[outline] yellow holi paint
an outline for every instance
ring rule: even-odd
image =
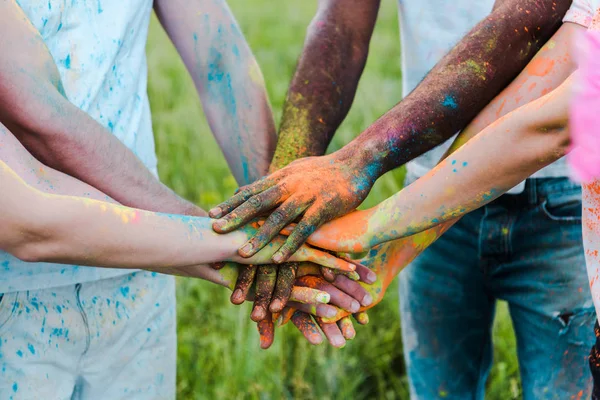
[[[257,62],[256,61],[252,61],[249,66],[248,69],[248,75],[253,83],[257,85],[263,86],[264,84],[264,78],[262,74],[261,70]]]

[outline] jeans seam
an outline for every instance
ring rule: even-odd
[[[480,269],[483,270],[483,271],[485,275],[485,265],[483,265],[483,260],[482,256],[483,252],[483,244],[482,235],[484,230],[483,228],[484,222],[488,214],[488,206],[484,206],[484,215],[481,217],[479,225],[478,240],[478,262],[480,266]]]

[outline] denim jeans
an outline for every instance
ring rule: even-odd
[[[401,313],[405,358],[408,371],[412,399],[480,399],[484,397],[485,382],[491,368],[493,349],[491,331],[497,299],[507,300],[517,339],[517,349],[524,399],[553,399],[590,398],[592,385],[588,362],[589,351],[595,340],[593,329],[596,317],[590,294],[581,235],[581,189],[566,178],[528,179],[524,193],[505,196],[465,216],[400,274]]]

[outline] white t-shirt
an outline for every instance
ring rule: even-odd
[[[153,0],[127,0],[77,1],[51,0],[46,1],[18,0],[19,4],[33,25],[40,33],[58,67],[68,99],[109,130],[137,155],[148,168],[155,173],[157,165],[147,92],[147,66],[145,48]],[[4,252],[0,252],[0,293],[27,290],[35,290],[96,280],[130,273],[131,270],[82,267],[43,263],[25,263]]]
[[[600,7],[600,0],[573,0],[572,4],[570,8],[563,19],[563,22],[569,22],[578,24],[583,26],[589,28],[595,13]]]
[[[476,1],[462,0],[455,1],[439,0],[399,0],[399,10],[401,35],[403,84],[403,96],[407,95],[414,89],[441,58],[445,55],[480,21],[491,12],[495,0],[480,0]],[[447,150],[455,137],[453,137],[441,145],[415,159],[407,164],[407,184],[424,175],[437,164],[439,160]],[[559,160],[536,173],[532,177],[553,177],[568,176],[567,169],[564,159]],[[519,192],[523,190],[525,184],[521,183],[511,193]]]

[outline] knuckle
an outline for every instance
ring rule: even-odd
[[[285,220],[287,216],[284,212],[280,210],[277,210],[273,212],[270,217],[271,221],[275,224],[280,224],[285,221]]]
[[[252,207],[256,209],[261,207],[262,203],[262,199],[261,196],[257,195],[256,196],[252,196],[249,200],[248,198],[248,204]]]

